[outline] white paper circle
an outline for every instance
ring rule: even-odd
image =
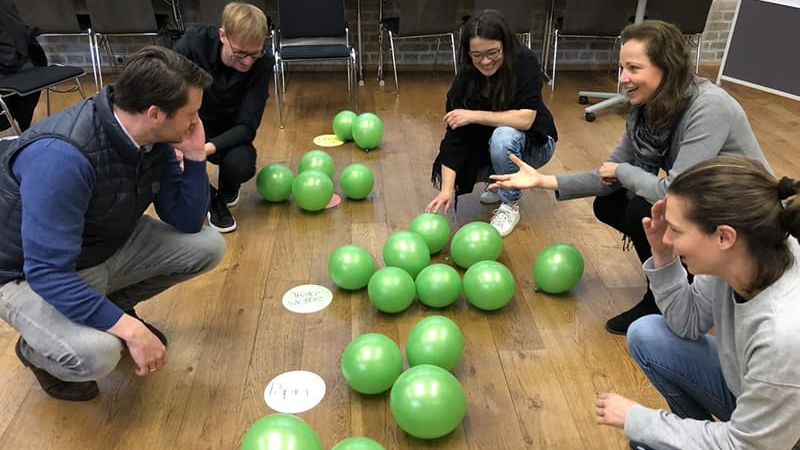
[[[277,376],[265,387],[264,398],[267,406],[277,412],[294,414],[307,411],[319,404],[326,394],[326,386],[324,380],[317,374],[307,371],[290,371]]]
[[[331,291],[323,286],[309,284],[305,285],[297,286],[287,291],[282,298],[282,304],[289,311],[302,314],[313,313],[324,309],[329,306],[333,299],[333,295]]]

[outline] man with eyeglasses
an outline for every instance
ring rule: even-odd
[[[263,51],[268,29],[266,17],[259,8],[246,3],[230,2],[223,10],[221,28],[214,25],[201,25],[188,29],[184,35],[175,45],[174,50],[184,55],[212,75],[213,81],[211,86],[205,89],[200,115],[205,126],[207,139],[206,150],[209,162],[219,165],[217,189],[211,188],[211,200],[208,215],[209,225],[222,233],[233,232],[238,224],[229,209],[238,203],[241,184],[252,178],[256,170],[256,150],[253,143],[267,101],[269,83],[272,77],[273,60]]]

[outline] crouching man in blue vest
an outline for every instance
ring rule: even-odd
[[[144,376],[158,372],[166,362],[166,335],[137,316],[133,307],[174,285],[214,268],[224,256],[225,242],[217,232],[203,226],[209,198],[204,129],[198,115],[204,88],[210,84],[212,77],[184,57],[161,47],[147,47],[130,56],[114,86],[33,126],[16,139],[0,142],[0,317],[22,334],[16,345],[16,356],[31,370],[46,393],[58,399],[78,401],[90,400],[99,394],[97,381],[116,367],[125,346],[135,363],[137,375]],[[143,214],[152,203],[161,221]],[[176,149],[183,153],[183,162],[176,157]]]

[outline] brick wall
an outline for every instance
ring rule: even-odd
[[[736,0],[713,0],[703,38],[701,58],[704,63],[718,63],[722,58],[736,5]],[[596,68],[605,66],[612,55],[610,41],[563,40],[558,49],[559,68]],[[88,39],[73,37],[44,37],[40,39],[53,63],[62,63],[90,67]],[[401,40],[396,47],[398,64],[407,70],[428,68],[433,64],[436,45],[435,39]],[[378,60],[377,28],[379,0],[361,0],[362,14],[363,60],[366,70],[374,71]],[[111,40],[112,48],[116,60],[122,60],[126,54],[153,42],[151,38],[135,37],[118,37]],[[541,55],[546,3],[539,1],[535,7],[532,20],[533,39],[532,48]],[[185,22],[189,23],[199,21],[198,0],[181,0]],[[351,29],[352,40],[355,41],[356,15],[357,0],[344,0]],[[449,44],[443,38],[438,60],[440,70],[449,70],[450,53]],[[266,13],[277,23],[277,0],[266,0]],[[170,13],[169,7],[161,0],[152,0],[157,13],[165,15]],[[469,14],[472,2],[467,0],[459,0],[459,16]],[[385,4],[386,14],[397,12],[398,0],[388,0]],[[87,14],[84,0],[74,0],[79,14]],[[103,66],[109,66],[109,60],[102,51]],[[563,1],[556,0],[556,11]]]

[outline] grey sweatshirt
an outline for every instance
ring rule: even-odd
[[[633,165],[635,143],[629,134],[633,126],[629,123],[620,143],[608,158],[609,162],[619,163],[616,173],[621,186],[652,203],[664,197],[669,184],[680,173],[698,163],[725,154],[743,155],[760,161],[769,167],[742,108],[727,92],[709,81],[701,79],[690,104],[676,126],[671,145],[667,151],[661,168],[668,174],[664,179]],[[559,201],[585,197],[608,195],[617,188],[606,186],[600,182],[598,170],[557,176],[558,188],[556,195]]]
[[[789,238],[789,244],[796,262],[773,284],[745,303],[735,303],[732,289],[720,277],[705,275],[695,276],[693,285],[688,284],[684,268],[677,259],[667,266],[655,270],[652,257],[643,266],[658,304],[670,329],[679,336],[689,339],[698,339],[712,328],[716,329],[719,356],[724,379],[737,400],[735,409],[728,423],[682,419],[673,414],[636,405],[630,410],[625,423],[625,433],[632,440],[659,450],[703,450],[722,449],[753,450],[800,450],[800,302],[800,247],[794,238]]]

